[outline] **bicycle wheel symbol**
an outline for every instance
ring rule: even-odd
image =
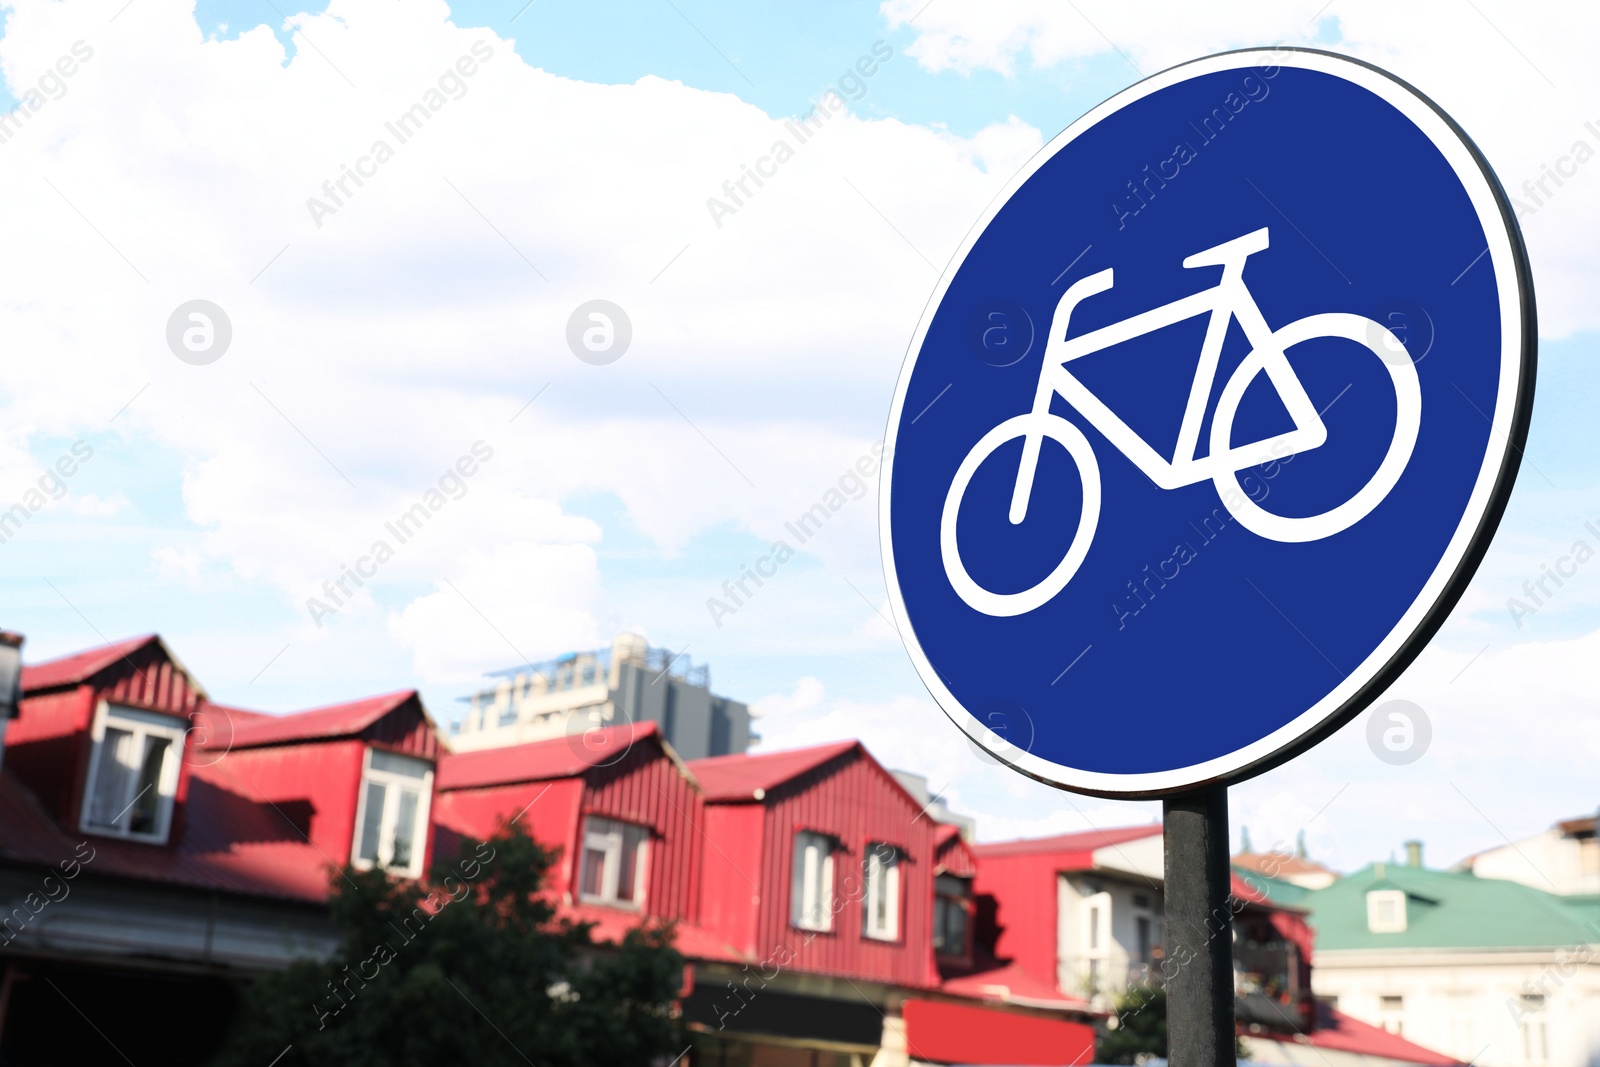
[[[977,611],[1000,618],[1024,614],[1047,604],[1069,584],[1090,550],[1099,521],[1102,489],[1098,461],[1087,437],[1074,424],[1048,410],[1059,395],[1161,489],[1170,491],[1210,479],[1227,510],[1247,529],[1266,539],[1291,543],[1318,540],[1347,529],[1371,512],[1395,488],[1413,453],[1421,422],[1420,384],[1414,362],[1394,355],[1406,348],[1385,326],[1361,315],[1337,312],[1309,315],[1271,331],[1242,277],[1246,258],[1268,247],[1268,231],[1261,228],[1186,258],[1184,267],[1222,265],[1223,279],[1212,288],[1069,340],[1065,337],[1072,310],[1080,301],[1112,288],[1114,274],[1108,269],[1076,281],[1059,299],[1032,411],[1005,420],[984,434],[963,459],[946,494],[940,525],[940,546],[947,578],[962,600]],[[1395,425],[1377,470],[1344,501],[1317,515],[1289,517],[1269,511],[1240,487],[1238,472],[1323,445],[1328,431],[1287,358],[1289,348],[1320,338],[1356,342],[1379,359],[1395,392]],[[1022,523],[1035,490],[1040,449],[1046,438],[1060,444],[1070,456],[1082,482],[1082,512],[1064,554],[1041,581],[1018,592],[995,592],[974,579],[961,555],[958,532],[961,503],[980,466],[1006,444],[1020,438],[1024,442],[1009,514],[1012,524]],[[1224,326],[1236,318],[1253,346],[1223,386],[1213,417],[1207,455],[1198,456],[1199,422],[1211,393],[1225,330],[1208,329],[1175,453],[1163,458],[1069,372],[1070,361],[1204,313]],[[1235,421],[1247,389],[1264,375],[1295,423],[1293,430],[1262,441],[1234,444]]]
[[[1076,426],[1059,416],[1024,414],[1006,420],[986,433],[963,460],[947,493],[940,526],[941,549],[948,578],[963,601],[984,614],[1005,617],[1023,614],[1042,606],[1065,588],[1087,555],[1098,524],[1101,502],[1101,488],[1099,467],[1087,437]],[[1082,482],[1082,510],[1077,529],[1062,559],[1045,579],[1029,589],[1014,593],[997,593],[986,589],[971,577],[960,556],[957,529],[961,500],[981,464],[1004,445],[1032,432],[1040,433],[1063,446],[1075,464]]]

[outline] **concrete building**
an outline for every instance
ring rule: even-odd
[[[1563,895],[1581,895],[1600,894],[1600,840],[1596,831],[1597,817],[1591,815],[1564,820],[1540,834],[1479,853],[1459,863],[1454,869],[1468,871],[1481,877],[1512,880],[1539,889]]]
[[[1407,864],[1375,863],[1301,898],[1317,931],[1314,994],[1344,1014],[1482,1067],[1595,1067],[1600,1064],[1600,905],[1590,898],[1560,896],[1511,880],[1423,868],[1420,845],[1411,843]]]
[[[750,732],[751,714],[745,704],[711,693],[707,666],[694,664],[686,655],[650,646],[640,634],[621,634],[608,649],[563,654],[552,661],[493,672],[496,684],[466,699],[471,708],[457,724],[449,743],[453,751],[463,752],[566,737],[578,746],[596,729],[655,722],[662,737],[684,760],[743,753],[757,737]]]

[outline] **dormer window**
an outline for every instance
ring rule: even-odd
[[[433,767],[429,761],[375,749],[367,749],[357,819],[358,831],[353,851],[352,865],[362,869],[378,866],[410,877],[420,877],[427,833],[429,805],[432,793]]]
[[[184,722],[172,716],[101,703],[91,731],[92,748],[80,827],[86,832],[160,844],[167,841],[185,731]]]
[[[1387,889],[1383,890],[1371,890],[1366,894],[1369,931],[1375,933],[1389,933],[1404,932],[1407,928],[1406,895],[1402,890]]]
[[[969,936],[972,905],[972,879],[940,872],[935,879],[935,905],[933,943],[936,954],[942,957],[963,958],[970,956],[971,948]]]
[[[637,909],[642,903],[649,832],[645,827],[593,815],[585,818],[584,846],[579,897],[585,902]]]
[[[892,941],[897,939],[899,931],[898,915],[900,892],[900,851],[893,846],[882,843],[874,843],[868,846],[863,862],[864,903],[863,914],[863,935],[870,939]]]

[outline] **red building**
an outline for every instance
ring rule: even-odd
[[[19,1064],[54,1062],[54,1042],[89,1016],[106,1048],[85,1055],[171,1064],[203,1063],[231,1012],[241,977],[329,951],[336,941],[326,910],[330,881],[345,864],[413,877],[512,820],[560,855],[546,890],[564,917],[591,922],[603,942],[645,922],[671,923],[687,965],[679,1006],[694,1043],[684,1067],[903,1067],[913,1064],[1081,1064],[1094,1057],[1093,1022],[1127,983],[1161,974],[1160,826],[977,846],[943,823],[857,742],[683,762],[650,722],[506,748],[451,754],[413,690],[278,716],[215,703],[160,640],[152,635],[23,668],[19,714],[7,726],[0,785],[0,919],[0,1054]],[[1364,1030],[1309,1011],[1310,934],[1301,913],[1236,884],[1241,1019],[1248,1025],[1274,1014],[1295,1021],[1327,1055],[1363,1050]],[[181,1003],[185,1026],[160,1026]]]
[[[1163,955],[1163,832],[1160,823],[975,846],[979,952],[990,951],[1061,992],[1086,997],[1095,1006],[1109,1010],[1129,991],[1155,988],[1176,974],[1181,962]],[[1303,909],[1273,901],[1249,871],[1233,873],[1230,904],[1235,978],[1235,1013],[1250,1058],[1268,1064],[1311,1062],[1296,1051],[1304,1046],[1323,1067],[1364,1067],[1451,1064],[1447,1057],[1359,1023],[1313,1000],[1311,989],[1314,936]]]
[[[445,756],[440,763],[438,813],[439,839],[486,837],[506,818],[518,819],[543,843],[562,852],[551,892],[567,915],[596,923],[599,934],[615,936],[640,921],[674,921],[679,949],[692,961],[681,1006],[696,1047],[687,1062],[761,1067],[792,1063],[838,1065],[922,1062],[1065,1064],[1089,1060],[1093,1041],[1082,1001],[1055,993],[1012,969],[975,969],[970,946],[971,851],[953,830],[926,819],[918,802],[856,742],[757,756],[727,756],[681,763],[651,723],[591,731],[581,736]],[[988,1032],[986,1052],[969,1047],[974,1024]],[[935,951],[935,920],[942,921],[950,952]]]

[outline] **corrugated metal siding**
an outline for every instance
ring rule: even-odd
[[[959,835],[953,835],[936,849],[935,868],[951,875],[970,878],[977,874],[977,865],[971,849]]]
[[[594,814],[649,827],[653,833],[647,854],[647,882],[645,912],[652,916],[697,922],[702,839],[696,827],[702,820],[698,791],[673,762],[655,745],[637,745],[615,765],[591,769],[585,776],[586,788],[581,813]],[[574,837],[575,852],[580,831],[578,827]],[[577,885],[571,885],[576,899]]]
[[[231,751],[211,766],[212,776],[231,786],[237,793],[256,803],[270,803],[281,819],[306,831],[312,844],[337,866],[350,860],[365,743],[355,739]],[[303,816],[310,826],[300,825]]]
[[[718,804],[706,803],[700,826],[710,844],[702,852],[701,923],[742,954],[754,955],[757,942],[758,916],[761,900],[768,895],[784,895],[776,886],[764,894],[759,878],[762,869],[764,806],[756,803]]]
[[[992,941],[996,957],[1013,960],[1032,975],[1056,988],[1058,984],[1058,856],[1052,853],[1022,854],[1003,856],[980,854],[974,889],[977,907],[975,935],[981,943]]]
[[[32,790],[52,816],[65,823],[75,808],[75,797],[86,773],[88,748],[86,733],[94,705],[94,694],[86,685],[75,689],[24,698],[18,718],[6,724],[5,767]]]
[[[931,949],[933,823],[891,777],[857,748],[769,793],[766,799],[763,870],[757,881],[766,888],[760,910],[757,956],[768,959],[784,945],[793,955],[792,969],[917,987],[937,984]],[[834,860],[836,910],[832,931],[814,934],[794,929],[789,921],[794,834],[801,829],[835,836],[840,848]],[[863,937],[862,864],[867,848],[874,843],[891,844],[900,850],[900,937],[893,943]]]
[[[425,759],[438,760],[441,750],[437,735],[423,713],[419,702],[413,699],[380,718],[357,736],[392,750]]]
[[[579,779],[569,778],[498,786],[482,786],[437,792],[434,823],[466,841],[483,841],[495,834],[502,819],[520,814],[520,821],[535,841],[560,853],[552,875],[558,887],[567,887],[573,880],[573,832],[584,784]]]
[[[159,644],[154,642],[108,667],[97,676],[100,696],[108,702],[153,709],[187,717],[198,709],[204,695],[191,686],[185,673],[166,657]]]

